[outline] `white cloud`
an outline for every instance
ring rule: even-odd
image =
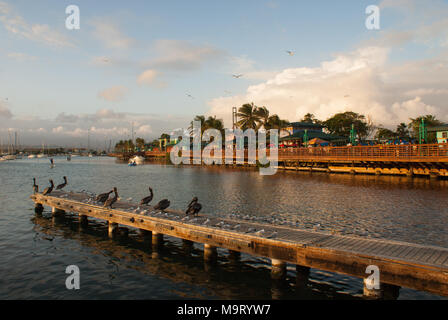
[[[157,70],[160,69],[179,71],[189,71],[199,69],[204,63],[226,55],[222,50],[206,45],[199,46],[186,41],[165,39],[156,41],[155,48],[159,56],[148,63],[152,68]]]
[[[22,16],[15,14],[11,6],[4,2],[0,2],[0,21],[8,32],[15,35],[50,46],[57,47],[74,47],[75,45],[71,42],[61,33],[53,29],[49,26],[45,24],[29,24]]]
[[[115,86],[110,88],[109,88],[102,91],[98,93],[98,97],[105,99],[107,101],[111,102],[115,102],[123,100],[128,91],[127,87],[121,86]]]
[[[448,120],[447,106],[444,102],[448,99],[448,94],[443,91],[438,91],[438,95],[425,96],[419,95],[409,96],[409,93],[423,87],[433,90],[436,82],[440,88],[448,87],[447,67],[440,67],[440,61],[429,61],[408,62],[402,65],[391,66],[388,60],[389,49],[380,47],[365,47],[346,54],[339,54],[332,60],[322,62],[319,67],[311,68],[292,68],[284,70],[265,82],[255,85],[249,86],[245,94],[229,97],[219,97],[209,102],[211,108],[208,114],[224,118],[228,127],[231,123],[231,107],[254,101],[255,105],[268,107],[272,113],[277,113],[282,117],[292,121],[300,120],[307,112],[311,113],[324,120],[336,113],[350,110],[372,117],[375,122],[392,127],[400,122],[408,122],[409,118],[418,115],[431,113],[435,115],[442,120]],[[431,73],[431,77],[426,76]]]
[[[17,52],[12,52],[7,54],[8,58],[10,58],[19,61],[33,61],[38,59],[34,56],[29,55],[29,54]]]
[[[107,48],[120,49],[127,49],[133,46],[136,42],[136,40],[132,38],[125,35],[114,22],[108,20],[103,18],[98,18],[90,22],[93,27],[94,27],[93,36],[103,43]]]
[[[13,115],[12,114],[8,107],[4,105],[4,104],[0,102],[0,118],[6,118],[8,119],[12,118]]]
[[[137,79],[137,83],[141,85],[151,85],[155,83],[156,78],[159,74],[160,73],[155,70],[149,69],[141,73]]]

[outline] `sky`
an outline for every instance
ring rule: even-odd
[[[111,140],[130,139],[132,126],[136,135],[151,140],[176,128],[187,127],[195,115],[216,116],[224,120],[226,126],[231,127],[231,109],[252,102],[290,121],[298,121],[308,112],[323,120],[338,112],[353,111],[369,116],[375,124],[393,129],[399,123],[424,114],[433,114],[443,121],[448,121],[448,1],[435,0],[329,1],[268,0],[220,1],[122,1],[0,0],[0,136],[4,145],[8,140],[8,132],[18,131],[20,144],[86,146],[89,135],[91,146],[102,147]],[[380,30],[370,30],[366,26],[366,9],[371,4],[380,8]],[[66,8],[71,4],[80,8],[80,29],[66,29]]]

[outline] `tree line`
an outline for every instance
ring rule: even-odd
[[[322,126],[326,132],[348,139],[352,128],[354,128],[358,140],[364,140],[372,138],[379,141],[384,140],[399,139],[410,140],[419,138],[419,129],[423,120],[427,127],[438,126],[444,124],[433,115],[425,115],[409,119],[409,123],[401,123],[397,125],[395,130],[388,129],[381,125],[375,125],[370,117],[350,111],[335,114],[326,120],[317,119],[313,114],[308,113],[299,121],[301,122],[318,124]],[[271,114],[267,107],[259,107],[252,103],[245,103],[237,111],[237,116],[238,120],[235,125],[242,130],[252,129],[256,131],[262,129],[266,130],[275,129],[282,130],[290,124],[289,120],[282,119],[276,114]],[[225,129],[223,120],[213,116],[196,115],[189,127],[190,133],[193,128],[193,122],[198,121],[201,125],[201,134],[208,129],[215,129],[224,134]],[[119,152],[127,152],[138,149],[143,151],[146,146],[155,147],[159,147],[159,140],[156,139],[147,144],[143,138],[136,138],[135,143],[131,140],[121,140],[115,145],[115,150]],[[431,132],[427,134],[428,143],[436,143],[436,138],[435,133]],[[169,140],[170,134],[163,133],[160,138]]]

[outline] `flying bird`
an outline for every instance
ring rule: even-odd
[[[288,53],[291,57],[292,55],[293,57],[294,53],[293,51],[286,51],[286,53]]]
[[[194,99],[194,97],[192,95],[188,94],[186,94],[189,98]]]
[[[234,75],[236,74],[232,75],[234,78],[239,78],[243,76],[243,74]]]

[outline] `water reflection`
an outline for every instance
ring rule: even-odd
[[[115,163],[114,159],[102,158],[74,158],[70,162],[55,157],[56,168],[50,169],[46,159],[18,160],[0,164],[0,235],[2,275],[0,289],[0,298],[26,298],[116,299],[243,298],[271,299],[277,297],[284,299],[317,299],[362,297],[362,282],[358,279],[311,269],[310,279],[304,291],[296,285],[295,266],[289,266],[287,282],[279,286],[271,283],[268,261],[243,254],[239,262],[228,258],[227,252],[221,252],[218,267],[205,272],[201,247],[196,244],[189,253],[180,240],[169,238],[161,252],[152,251],[150,243],[131,228],[129,237],[108,238],[106,225],[90,220],[87,228],[81,228],[76,216],[52,217],[47,207],[42,217],[30,219],[34,214],[34,207],[28,196],[32,193],[32,177],[36,177],[41,188],[47,185],[49,177],[59,181],[65,174],[69,180],[68,191],[84,189],[103,193],[116,185],[123,200],[131,197],[136,201],[147,195],[147,185],[154,188],[154,202],[169,197],[172,208],[183,209],[193,196],[199,196],[205,214],[221,216],[233,213],[276,217],[295,222],[300,227],[314,228],[319,224],[321,229],[342,233],[406,241],[448,247],[448,181],[390,176],[372,176],[294,172],[279,172],[273,176],[260,176],[258,171],[213,167],[177,167],[161,165],[149,165],[133,167]],[[77,292],[65,290],[65,267],[71,264],[77,264],[82,271],[82,289]],[[435,296],[402,288],[400,298],[425,299]]]

